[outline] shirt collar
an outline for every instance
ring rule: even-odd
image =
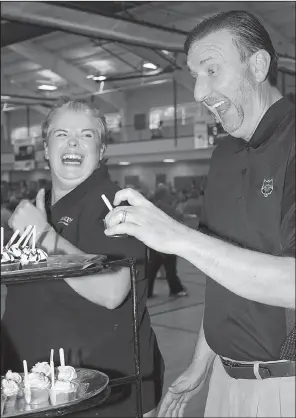
[[[260,122],[252,136],[250,141],[240,140],[237,152],[238,152],[247,147],[250,147],[254,149],[258,148],[262,143],[268,141],[277,128],[283,120],[286,115],[293,109],[293,104],[288,97],[283,97],[272,105],[266,112]]]
[[[98,189],[102,188],[105,181],[110,178],[108,168],[105,164],[101,164],[91,175],[74,189],[66,195],[52,206],[56,207],[56,205],[62,205],[66,202],[76,202],[79,200],[81,200],[84,194],[89,192],[89,191]],[[49,207],[51,206],[51,191],[52,190],[48,191],[46,196]]]

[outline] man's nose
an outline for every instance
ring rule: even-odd
[[[204,101],[205,98],[209,96],[211,92],[211,88],[209,80],[205,77],[201,77],[198,79],[196,79],[194,90],[194,95],[195,99],[197,102],[201,102]]]

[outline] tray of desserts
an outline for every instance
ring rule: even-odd
[[[13,278],[40,277],[46,278],[46,274],[50,272],[51,278],[54,273],[58,278],[61,276],[66,277],[73,274],[75,276],[81,274],[80,271],[93,266],[98,272],[103,266],[102,262],[107,258],[103,255],[59,255],[49,256],[40,248],[36,248],[36,230],[35,226],[30,225],[21,235],[17,229],[7,244],[3,246],[3,230],[1,227],[1,282],[5,284],[5,278],[9,279]]]
[[[24,373],[15,373],[10,370],[5,375],[1,377],[1,416],[6,417],[27,416],[32,414],[41,413],[52,412],[64,409],[68,409],[72,406],[83,402],[100,394],[107,388],[109,381],[108,376],[100,371],[83,368],[74,368],[64,364],[64,356],[60,349],[61,366],[55,367],[52,360],[35,364],[29,373],[27,363],[24,359]]]

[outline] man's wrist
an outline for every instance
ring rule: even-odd
[[[188,253],[192,250],[193,246],[195,248],[197,244],[197,236],[199,233],[198,231],[194,230],[186,225],[182,225],[182,230],[181,230],[178,238],[176,241],[176,249],[177,253],[176,254],[181,257],[186,259],[188,257]]]

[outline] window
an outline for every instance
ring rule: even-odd
[[[120,113],[113,113],[111,114],[105,114],[106,123],[109,131],[114,132],[120,132],[121,126],[121,117]]]
[[[191,103],[185,103],[177,105],[177,116],[178,124],[184,125],[193,123],[193,119],[197,116],[201,117],[205,116],[208,111],[201,103],[193,102]],[[163,126],[173,126],[174,122],[175,115],[174,106],[170,105],[171,106],[156,107],[158,108],[151,108],[149,114],[149,128],[150,130],[158,128],[161,121],[163,122]]]
[[[33,125],[29,127],[29,133],[28,131],[28,127],[26,126],[19,127],[12,129],[11,134],[11,139],[12,143],[14,143],[19,140],[23,139],[27,139],[28,137],[36,141],[36,142],[41,139],[41,126],[42,125],[38,124],[37,125]]]

